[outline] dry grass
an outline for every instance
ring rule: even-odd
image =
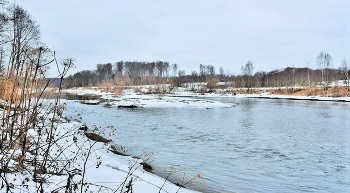
[[[333,97],[350,97],[350,92],[347,87],[343,86],[336,86],[328,87],[328,89],[326,89],[322,86],[313,86],[315,87],[307,88],[303,87],[295,88],[289,87],[291,88],[271,88],[267,89],[263,88],[254,88],[250,90],[246,88],[237,89],[229,91],[231,92],[229,93],[234,95],[238,94],[260,94],[266,92],[268,92],[273,95],[278,95],[299,96],[312,96]]]
[[[305,88],[292,89],[288,88],[282,89],[270,89],[266,91],[272,94],[284,95],[297,96],[313,96],[332,97],[349,97],[350,95],[350,91],[344,86],[337,86],[329,87],[328,89],[324,89],[324,87],[318,86],[317,87]]]

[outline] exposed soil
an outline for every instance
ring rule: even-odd
[[[110,147],[110,151],[115,154],[117,155],[124,156],[130,156],[130,155],[125,153],[117,148],[116,146],[112,145]]]
[[[111,139],[107,139],[97,134],[93,133],[89,133],[85,132],[85,134],[89,139],[99,142],[108,143],[113,141]]]

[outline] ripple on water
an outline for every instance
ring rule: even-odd
[[[111,108],[107,109],[99,106],[92,107],[75,103],[69,103],[67,107],[72,116],[81,113],[84,121],[88,124],[95,123],[100,126],[113,125],[117,126],[117,134],[114,139],[121,145],[125,145],[132,153],[137,155],[144,152],[154,152],[156,160],[155,164],[163,168],[174,164],[188,173],[194,175],[202,173],[206,186],[206,192],[340,192],[350,192],[350,178],[346,178],[350,173],[348,165],[350,165],[349,143],[350,131],[345,125],[350,125],[350,119],[343,115],[347,113],[350,105],[324,106],[314,102],[308,103],[306,108],[302,101],[264,100],[256,99],[222,99],[226,101],[238,104],[235,108],[226,108],[210,110],[201,109],[147,108],[129,111],[121,111]],[[70,109],[71,104],[75,107]]]

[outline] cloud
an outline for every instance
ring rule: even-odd
[[[310,67],[315,67],[314,60],[321,51],[329,52],[333,57],[335,65],[340,65],[340,61],[345,57],[349,58],[349,15],[348,11],[349,1],[345,0],[327,1],[299,1],[256,0],[238,1],[223,0],[213,1],[209,0],[143,1],[139,0],[131,1],[89,1],[77,0],[73,1],[61,0],[42,1],[36,0],[29,1],[17,0],[16,3],[20,4],[31,13],[41,26],[43,41],[57,49],[61,57],[71,56],[77,60],[77,71],[85,69],[94,69],[96,64],[126,60],[148,61],[163,60],[178,64],[180,69],[184,69],[188,75],[191,70],[198,70],[200,64],[212,64],[218,69],[221,65],[226,70],[236,74],[240,74],[240,67],[250,59],[257,70],[263,70],[268,71],[289,66],[304,67],[309,62]]]

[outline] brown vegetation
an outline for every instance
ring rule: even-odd
[[[326,89],[322,86],[315,86],[310,88],[306,87],[288,88],[277,88],[279,87],[273,88],[252,88],[251,92],[249,90],[245,88],[232,90],[230,94],[260,94],[268,92],[269,93],[273,95],[279,95],[300,96],[311,96],[332,97],[350,97],[350,93],[347,87],[345,86],[337,86],[329,87]]]

